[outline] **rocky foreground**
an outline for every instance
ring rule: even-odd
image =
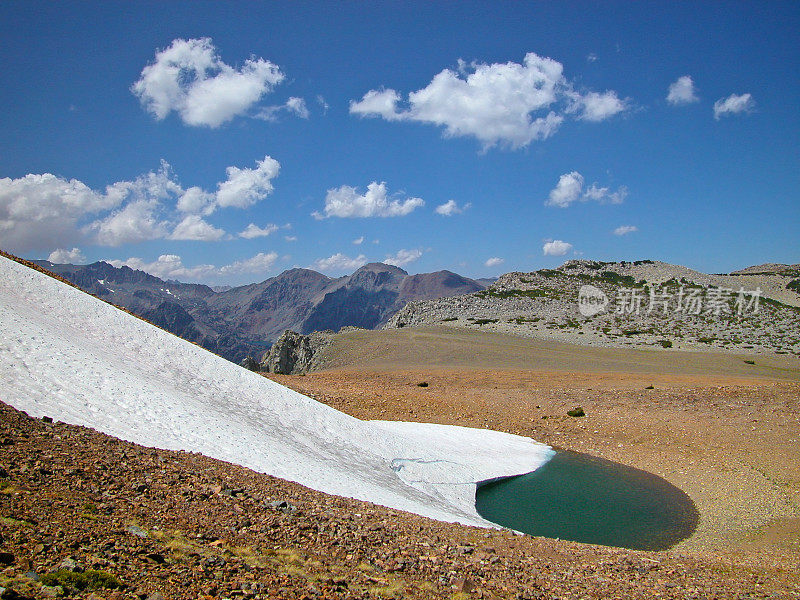
[[[325,495],[294,484],[195,454],[143,448],[84,428],[30,418],[0,403],[0,585],[2,598],[182,599],[187,598],[565,598],[800,598],[800,578],[790,565],[783,569],[747,566],[706,554],[669,552],[649,553],[572,543],[442,523],[363,502]]]

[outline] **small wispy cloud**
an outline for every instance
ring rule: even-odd
[[[669,86],[667,98],[667,102],[673,105],[685,105],[699,101],[691,76],[686,75],[680,77]]]
[[[601,187],[594,183],[588,188],[584,190],[584,177],[577,170],[561,175],[556,186],[550,193],[544,205],[566,208],[577,201],[584,202],[591,200],[604,204],[618,204],[623,202],[627,195],[627,188],[623,186],[614,191],[607,187]]]
[[[552,240],[547,242],[542,246],[543,254],[547,256],[564,256],[573,249],[573,245],[561,240]]]
[[[315,261],[312,266],[315,270],[325,273],[338,273],[355,271],[366,263],[367,259],[365,255],[361,254],[354,258],[352,258],[342,253],[337,253],[326,258],[322,258]]]
[[[732,94],[726,98],[717,100],[714,104],[713,111],[715,120],[719,120],[721,116],[737,114],[751,112],[755,107],[755,102],[749,92],[741,95]]]
[[[246,239],[251,239],[268,236],[277,231],[280,228],[274,224],[269,224],[264,227],[259,227],[252,223],[250,223],[243,231],[238,234],[239,237]]]
[[[332,217],[347,218],[391,217],[406,216],[419,207],[424,206],[424,201],[420,198],[413,197],[404,199],[389,196],[386,183],[371,182],[367,187],[367,191],[363,195],[354,187],[345,185],[327,191],[323,213],[316,211],[311,215],[315,218],[320,220]]]
[[[484,263],[486,267],[495,267],[500,265],[504,263],[504,259],[500,257],[490,257]]]
[[[618,227],[613,231],[614,235],[623,236],[638,231],[638,227],[631,225],[623,225]]]
[[[435,208],[436,213],[443,216],[452,216],[456,214],[460,214],[467,210],[471,207],[471,203],[468,203],[460,207],[455,200],[451,199],[445,203],[440,205]]]
[[[53,251],[48,257],[48,261],[57,264],[86,264],[86,258],[79,248],[75,247],[70,250],[64,249],[58,249]]]
[[[423,255],[423,251],[419,249],[405,250],[407,249],[402,249],[393,255],[389,255],[382,261],[386,264],[401,267],[416,261]]]

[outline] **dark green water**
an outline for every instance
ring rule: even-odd
[[[599,458],[570,451],[558,451],[550,461],[532,473],[500,480],[480,486],[476,494],[476,509],[481,516],[494,523],[532,535],[641,550],[663,550],[690,536],[696,528],[699,515],[693,502],[683,491],[661,478],[647,472]]]

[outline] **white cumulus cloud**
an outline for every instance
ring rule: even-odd
[[[555,60],[529,52],[521,63],[466,63],[460,60],[457,70],[445,69],[434,76],[426,87],[408,94],[407,102],[395,89],[374,89],[365,93],[361,100],[350,102],[350,113],[364,117],[380,117],[389,121],[415,121],[443,127],[447,137],[471,136],[478,139],[485,150],[499,144],[515,149],[529,145],[532,141],[546,139],[557,131],[568,114],[577,114],[577,118],[590,121],[602,121],[626,109],[628,104],[613,91],[580,93],[574,90],[572,84],[563,76],[563,65]]]
[[[74,179],[68,180],[49,173],[39,174],[29,174],[17,179],[0,178],[0,239],[5,250],[22,253],[34,250],[50,249],[56,246],[66,246],[82,241],[83,235],[80,230],[80,222],[88,216],[106,211],[119,205],[123,198],[120,194],[110,195],[94,191],[82,182]]]
[[[435,210],[436,213],[443,216],[450,216],[462,213],[470,208],[471,204],[472,203],[468,203],[460,207],[455,200],[451,199],[445,203],[436,207]]]
[[[622,236],[638,231],[638,227],[630,225],[624,225],[618,227],[613,231],[614,235]]]
[[[565,208],[574,202],[580,199],[584,182],[583,176],[577,171],[572,172],[561,175],[556,186],[550,193],[546,204],[550,206],[555,206]]]
[[[367,263],[367,257],[361,254],[354,258],[349,257],[341,253],[337,253],[329,257],[318,259],[313,263],[312,268],[323,273],[340,273],[344,272],[349,273],[356,270]]]
[[[384,264],[391,265],[398,267],[402,267],[419,259],[422,255],[424,251],[417,249],[408,250],[404,249],[401,249],[393,255],[387,255],[383,262]]]
[[[737,114],[745,112],[751,112],[755,107],[755,102],[749,92],[741,95],[732,94],[726,98],[720,99],[715,102],[713,108],[714,117],[717,121],[722,116],[733,114]]]
[[[177,203],[177,208],[180,212],[187,213],[209,215],[213,213],[216,209],[216,205],[215,196],[199,187],[193,186],[184,191],[180,196]]]
[[[584,178],[577,170],[560,176],[555,188],[551,190],[544,205],[566,208],[577,201],[585,202],[591,200],[601,203],[616,204],[622,203],[628,194],[627,189],[623,186],[614,191],[607,187],[601,187],[594,183],[584,190]]]
[[[218,241],[226,235],[224,230],[214,227],[198,215],[188,215],[176,226],[169,238],[173,240],[214,241]]]
[[[573,245],[569,243],[559,240],[552,240],[547,242],[542,246],[543,254],[549,256],[564,256],[573,249]]]
[[[220,207],[248,208],[273,191],[272,179],[279,173],[280,163],[267,156],[253,168],[228,167],[226,180],[218,184],[217,193],[210,193],[197,186],[184,189],[177,180],[169,164],[162,160],[159,169],[139,176],[132,180],[119,181],[107,186],[103,192],[94,190],[78,180],[68,180],[49,173],[27,175],[18,179],[0,178],[0,240],[8,251],[23,253],[35,250],[47,250],[85,243],[112,246],[158,239],[213,241],[226,237],[224,231],[207,222],[203,217],[213,214]]]
[[[352,241],[353,244],[356,245],[361,245],[365,240],[365,236],[360,236]]]
[[[268,155],[261,161],[256,161],[256,169],[242,168],[234,166],[227,167],[227,180],[219,184],[215,202],[222,207],[228,207],[247,208],[263,199],[273,191],[272,180],[279,174],[280,164]]]
[[[166,118],[174,110],[186,125],[217,127],[239,115],[244,114],[285,78],[279,67],[264,59],[253,57],[246,59],[240,69],[235,69],[222,61],[210,38],[196,39],[175,39],[168,48],[156,52],[154,62],[144,67],[138,80],[131,86],[131,90],[140,100],[145,108],[159,120]]]
[[[371,90],[366,93],[360,101],[350,101],[350,113],[364,116],[379,116],[389,121],[400,120],[407,117],[397,111],[397,105],[401,100],[400,95],[393,89],[386,90]]]
[[[262,228],[250,223],[243,231],[238,234],[240,238],[251,239],[268,236],[277,231],[279,227],[273,224],[269,224]]]
[[[699,101],[694,87],[694,83],[691,76],[686,75],[680,77],[669,86],[667,98],[667,102],[673,105],[683,105],[693,103]]]
[[[500,257],[490,257],[490,258],[486,260],[484,264],[485,264],[486,267],[495,267],[500,265],[504,263],[504,259]]]
[[[584,94],[575,93],[573,96],[573,103],[568,110],[568,112],[577,114],[579,119],[592,122],[598,122],[603,121],[627,109],[627,103],[618,97],[616,91],[608,91],[603,93],[591,92]]]
[[[345,185],[327,191],[325,200],[324,213],[315,212],[311,214],[316,218],[321,219],[332,217],[348,218],[383,217],[395,217],[408,215],[415,209],[424,205],[424,200],[414,197],[403,200],[388,197],[386,182],[373,182],[368,185],[367,190],[364,194],[360,194],[356,188]]]
[[[160,214],[162,209],[156,199],[143,199],[130,202],[121,209],[102,219],[97,220],[88,226],[84,231],[91,233],[96,243],[105,246],[118,246],[130,243],[135,243],[168,237],[168,223],[160,218]]]
[[[47,260],[56,264],[84,264],[88,261],[80,249],[75,247],[70,250],[64,249],[57,249],[50,253]]]

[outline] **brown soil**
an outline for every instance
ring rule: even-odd
[[[82,428],[30,418],[0,403],[0,578],[1,598],[47,598],[59,589],[40,585],[57,568],[100,571],[119,579],[121,589],[63,590],[67,597],[141,600],[213,598],[425,598],[525,600],[531,598],[800,598],[798,403],[800,385],[791,364],[766,366],[783,378],[756,371],[757,378],[725,372],[739,368],[734,360],[714,371],[714,360],[682,369],[665,362],[662,371],[614,368],[597,361],[581,370],[562,355],[558,369],[534,369],[537,351],[525,348],[507,352],[507,367],[475,353],[466,364],[447,364],[426,349],[424,332],[416,332],[415,361],[407,359],[404,336],[371,342],[342,335],[331,351],[339,366],[305,376],[270,376],[358,417],[430,421],[499,429],[612,459],[662,475],[689,493],[699,508],[702,520],[694,537],[668,552],[640,552],[540,538],[443,523],[359,501],[335,497],[199,455],[144,448]],[[456,358],[476,349],[452,339],[451,352]],[[587,411],[584,418],[568,418],[565,411],[579,404]],[[586,360],[581,349],[573,349],[574,360]],[[527,357],[527,369],[516,362]]]

